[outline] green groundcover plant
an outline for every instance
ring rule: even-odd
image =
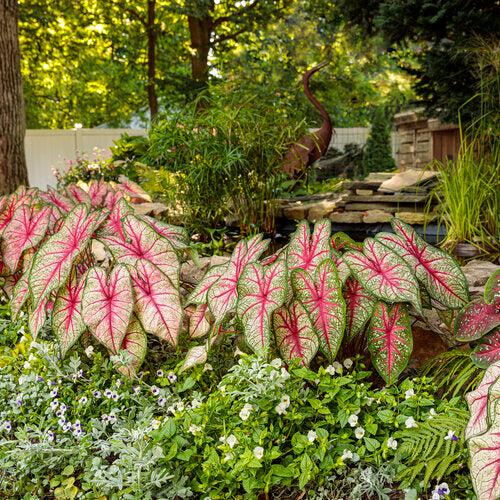
[[[473,498],[463,434],[469,416],[462,399],[441,400],[435,397],[436,391],[431,378],[405,379],[399,386],[377,387],[370,382],[372,375],[360,359],[349,359],[313,370],[294,362],[287,367],[279,358],[266,362],[254,356],[243,355],[226,374],[220,375],[219,358],[183,373],[180,363],[168,358],[161,363],[146,364],[134,380],[122,379],[103,351],[89,347],[60,362],[54,343],[42,340],[32,341],[27,332],[26,317],[22,315],[16,322],[8,320],[2,333],[0,384],[0,494],[9,498],[149,498],[210,498],[215,499],[256,498],[261,494],[284,498],[339,498],[343,495],[386,499],[395,491],[409,498]],[[14,348],[9,347],[13,338],[18,340]]]

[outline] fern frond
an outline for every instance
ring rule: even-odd
[[[471,350],[466,350],[456,349],[444,353],[437,356],[428,361],[422,368],[422,374],[425,376],[433,377],[439,391],[442,392],[442,396],[448,398],[462,395],[475,389],[479,384],[485,371],[477,367],[470,358]]]
[[[417,428],[402,430],[396,434],[401,443],[395,457],[402,467],[398,474],[398,479],[406,486],[410,486],[423,473],[422,480],[425,488],[431,481],[439,481],[444,477],[459,468],[464,459],[465,448],[463,444],[463,433],[469,417],[468,410],[454,409],[452,413],[447,415],[437,415],[420,424]],[[448,430],[452,430],[459,437],[459,441],[445,440]]]

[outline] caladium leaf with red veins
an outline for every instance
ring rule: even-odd
[[[488,421],[488,397],[490,388],[496,381],[500,379],[500,362],[496,362],[487,369],[480,384],[476,389],[465,396],[470,410],[470,418],[465,430],[465,440],[478,435],[486,431],[491,422]]]
[[[135,267],[140,260],[147,260],[158,267],[165,275],[169,277],[174,285],[178,287],[179,281],[179,262],[176,253],[171,244],[144,221],[132,215],[127,215],[123,221],[124,238],[119,235],[113,236],[104,236],[100,238],[105,245],[118,262]]]
[[[471,355],[472,359],[476,365],[482,368],[485,368],[495,362],[500,361],[500,329],[497,329],[482,339],[481,343],[476,347]]]
[[[367,340],[373,363],[378,372],[389,385],[396,381],[399,375],[407,365],[412,351],[413,344],[409,316],[406,306],[402,304],[397,304],[390,306],[380,301],[375,308],[368,332]]]
[[[299,268],[306,270],[313,269],[326,258],[330,256],[331,251],[330,240],[331,224],[329,220],[321,220],[315,224],[312,236],[311,236],[308,222],[304,221],[298,224],[297,228],[290,241],[288,248],[288,266],[290,271]]]
[[[181,373],[190,368],[197,365],[205,363],[207,361],[208,349],[206,345],[198,345],[200,346],[195,346],[190,349],[187,354],[183,364],[180,370],[180,374]]]
[[[499,404],[497,401],[496,414],[496,418],[488,430],[482,434],[473,437],[469,439],[468,443],[470,455],[470,468],[471,476],[475,492],[478,500],[498,500],[500,497],[500,411]]]
[[[456,339],[463,342],[468,342],[477,339],[481,337],[500,325],[500,313],[494,305],[477,302],[469,305],[456,316],[454,327]]]
[[[74,273],[72,274],[65,285],[59,291],[54,304],[54,308],[52,314],[52,328],[59,342],[61,354],[63,357],[85,331],[86,327],[82,317],[82,312],[81,308],[82,304],[83,291],[85,282],[83,279],[78,282]]]
[[[343,252],[349,250],[357,250],[362,251],[362,243],[355,242],[350,236],[343,232],[336,232],[331,239],[331,243],[333,250],[339,252]]]
[[[25,205],[18,208],[7,226],[4,230],[2,245],[3,260],[6,266],[13,272],[17,269],[18,264],[23,252],[36,246],[44,237],[48,227],[51,207],[43,207],[38,212]]]
[[[177,342],[182,322],[183,311],[181,305],[179,292],[168,277],[156,266],[145,260],[138,260],[135,266],[130,267],[131,276],[136,299],[136,313],[146,332],[151,333],[175,346]]]
[[[237,288],[238,298],[237,312],[243,326],[246,341],[256,354],[263,356],[267,354],[269,349],[271,333],[271,314],[284,303],[286,292],[285,288],[287,277],[286,267],[283,263],[279,262],[265,268],[260,263],[251,263],[246,266],[238,282]]]
[[[426,243],[414,230],[411,226],[394,218],[392,224],[396,234],[384,233],[377,234],[377,239],[400,255],[414,271],[418,280],[422,282],[432,298],[438,301],[447,307],[454,309],[463,307],[469,300],[468,286],[464,275],[460,267],[450,255]]]
[[[152,201],[150,196],[137,184],[124,176],[119,176],[119,183],[117,186],[118,189],[120,189],[131,198],[139,199],[148,202]]]
[[[89,206],[91,205],[91,200],[89,194],[76,184],[68,184],[65,189],[70,199],[71,199],[76,203],[80,204],[85,204]]]
[[[361,332],[372,315],[377,302],[375,298],[366,292],[359,282],[353,278],[348,278],[344,288],[344,296],[346,303],[346,328],[347,338],[350,342]]]
[[[206,303],[208,296],[208,292],[211,287],[215,283],[223,276],[227,269],[227,264],[222,264],[209,268],[202,279],[191,293],[188,298],[186,304],[197,304],[201,305]]]
[[[147,337],[141,324],[135,316],[132,317],[119,351],[125,351],[126,363],[116,363],[115,368],[126,377],[131,378],[134,376],[141,365],[145,357],[147,349]]]
[[[45,323],[47,318],[47,311],[50,306],[48,298],[44,298],[28,313],[28,318],[30,331],[33,339],[36,339],[39,332],[42,327]]]
[[[273,324],[277,345],[284,359],[288,361],[295,359],[299,359],[303,365],[308,365],[315,355],[317,351],[319,343],[318,338],[313,325],[304,307],[299,302],[295,301],[288,306],[284,306],[274,312],[273,317]]]
[[[34,257],[29,279],[30,290],[35,306],[53,291],[59,289],[66,280],[76,259],[86,248],[94,232],[102,222],[105,214],[99,211],[90,212],[85,205],[78,205],[68,215],[57,233],[49,237],[39,250]]]
[[[94,207],[104,207],[106,197],[110,191],[110,188],[108,184],[102,180],[92,180],[89,185],[88,195],[90,199],[91,205]]]
[[[343,257],[340,253],[336,251],[332,251],[332,255],[331,257],[336,267],[339,278],[341,284],[345,284],[347,279],[350,275],[350,270]]]
[[[207,335],[212,327],[212,323],[209,317],[208,304],[203,304],[197,305],[189,320],[189,334],[191,338],[199,338]]]
[[[88,271],[83,293],[82,306],[82,316],[85,323],[93,335],[114,354],[119,351],[129,326],[133,309],[134,301],[132,286],[130,275],[126,267],[122,265],[116,265],[107,276],[105,269],[98,267],[93,267]]]
[[[121,200],[124,199],[124,194],[120,191],[114,192],[110,191],[106,196],[104,202],[105,207],[109,210],[113,210],[114,206]]]
[[[296,296],[308,313],[317,333],[322,351],[331,362],[335,359],[344,334],[346,319],[346,307],[336,269],[331,260],[326,260],[317,267],[315,271],[309,272],[302,270],[295,270],[291,277]]]
[[[55,205],[62,214],[69,213],[74,206],[74,203],[57,191],[50,187],[45,191],[41,191],[39,195],[44,201],[51,205]]]
[[[159,221],[153,217],[145,216],[144,218],[151,226],[156,231],[168,240],[169,240],[173,247],[177,249],[182,249],[186,248],[188,243],[189,239],[187,232],[184,228]]]
[[[4,198],[6,199],[3,209],[0,214],[0,235],[2,235],[4,230],[7,226],[13,217],[16,210],[21,204],[19,197],[13,194]]]
[[[256,261],[267,248],[269,241],[262,241],[262,234],[251,238],[247,241],[243,240],[236,245],[226,270],[222,276],[209,288],[207,297],[208,299],[209,308],[217,323],[222,322],[226,314],[235,309],[237,300],[237,284],[243,270],[248,263]]]
[[[261,260],[261,265],[266,266],[270,265],[276,262],[279,258],[283,258],[286,257],[286,246],[284,246],[272,254],[266,257]]]
[[[500,269],[497,269],[488,279],[485,285],[484,292],[484,301],[488,304],[494,304],[500,310]]]
[[[383,244],[371,238],[366,238],[363,247],[363,253],[356,251],[348,251],[343,256],[353,275],[369,293],[389,303],[400,302],[410,302],[417,310],[421,311],[418,283],[413,275],[411,270],[400,256]]]
[[[102,230],[102,234],[106,236],[117,237],[125,240],[125,236],[123,226],[123,221],[126,216],[134,214],[129,204],[121,197],[113,206],[111,210],[104,226]]]
[[[10,302],[11,312],[12,318],[15,320],[21,309],[26,302],[29,297],[29,286],[28,282],[29,274],[30,270],[29,269],[23,273],[20,278],[14,286],[11,293],[11,298]]]

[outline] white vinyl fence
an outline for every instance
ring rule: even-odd
[[[55,179],[52,172],[52,168],[65,169],[65,160],[75,160],[78,153],[92,155],[95,147],[101,151],[103,157],[109,156],[110,152],[109,148],[113,145],[113,141],[117,139],[124,133],[135,136],[147,134],[145,129],[114,129],[97,128],[93,129],[63,130],[27,130],[25,140],[26,155],[30,185],[36,187],[44,188],[48,185],[55,185]],[[342,151],[347,143],[356,143],[364,146],[369,133],[369,128],[336,128],[332,141],[332,146]],[[392,134],[392,148],[394,156],[398,148],[397,136]]]

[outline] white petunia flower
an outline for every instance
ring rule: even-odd
[[[136,394],[136,395],[140,393],[141,391],[141,387],[139,386],[134,386],[133,389],[134,394]]]
[[[342,372],[342,366],[340,362],[336,361],[332,363],[332,367],[334,368],[335,372],[340,373]]]
[[[387,447],[391,449],[396,450],[398,446],[398,442],[393,437],[389,437],[387,443]]]
[[[282,362],[280,358],[274,358],[270,363],[271,366],[277,369],[280,368],[281,368]]]
[[[226,462],[232,460],[233,458],[233,454],[231,452],[227,452],[224,457],[224,461]]]
[[[282,403],[279,403],[275,408],[276,413],[280,414],[278,415],[283,415],[287,413],[286,408]]]
[[[197,399],[193,399],[191,403],[191,408],[194,409],[195,409],[201,406],[202,402],[201,401]]]
[[[157,430],[161,425],[161,421],[157,419],[155,419],[151,421],[151,426],[153,430]]]
[[[225,439],[225,441],[231,449],[236,445],[238,444],[238,441],[236,437],[232,434]]]
[[[433,417],[437,415],[437,413],[434,408],[432,408],[429,410],[429,414],[428,419],[432,419]]]
[[[52,410],[56,410],[59,404],[58,400],[56,399],[54,399],[50,404],[50,406]]]
[[[205,363],[203,369],[204,372],[208,371],[212,371],[213,369],[212,365],[209,363]]]
[[[188,430],[191,434],[195,435],[201,431],[202,430],[200,426],[193,424],[191,424]]]
[[[255,457],[259,460],[261,460],[264,454],[264,448],[260,446],[258,446],[254,448],[253,453]]]
[[[158,398],[157,402],[160,407],[164,407],[167,401],[168,400],[164,397],[159,397],[161,398]]]
[[[290,374],[289,373],[286,369],[287,368],[282,367],[281,370],[281,378],[284,380],[288,380],[290,378]]]
[[[448,430],[448,432],[446,436],[445,435],[444,440],[447,440],[458,441],[458,438],[453,430]]]
[[[307,435],[308,440],[311,444],[312,443],[317,439],[317,434],[314,430],[310,430]]]
[[[417,427],[417,424],[413,417],[410,417],[406,419],[405,424],[406,428],[413,428]]]
[[[358,416],[354,414],[353,414],[349,416],[348,421],[348,422],[351,427],[355,427],[358,422]]]
[[[405,393],[405,398],[406,400],[416,395],[415,394],[415,393],[413,389],[408,389]]]
[[[84,351],[87,357],[91,358],[93,356],[94,352],[94,347],[91,345],[89,345]]]
[[[361,439],[364,437],[365,433],[365,432],[364,428],[361,427],[357,427],[355,430],[355,436],[357,439]]]
[[[343,461],[350,460],[352,460],[353,456],[353,455],[352,451],[348,450],[349,449],[344,449],[343,453],[341,457]]]
[[[168,381],[172,384],[176,382],[177,380],[177,376],[172,372],[170,372],[167,376]]]
[[[248,403],[244,405],[244,406],[239,413],[239,416],[241,420],[245,421],[249,418],[250,414],[253,409],[253,406],[250,404]]]
[[[82,404],[86,404],[88,402],[88,398],[86,396],[82,396],[84,397],[81,397],[79,401],[81,405]]]
[[[280,403],[286,408],[288,408],[290,405],[290,397],[287,395],[282,395]]]
[[[353,361],[349,358],[346,358],[343,362],[343,364],[346,369],[350,369],[353,365]]]
[[[151,393],[155,396],[156,396],[160,393],[160,389],[156,386],[153,385],[150,390],[151,390]]]
[[[336,371],[333,365],[328,365],[325,370],[326,372],[327,373],[333,376],[334,374],[335,376]]]

